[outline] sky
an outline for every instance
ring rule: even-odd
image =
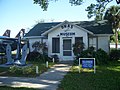
[[[47,11],[43,11],[39,5],[33,4],[33,0],[0,0],[0,36],[3,35],[3,34],[7,29],[11,30],[11,37],[13,37],[13,39],[22,28],[26,30],[27,33],[33,26],[39,22],[44,20],[46,22],[61,22],[66,20],[69,21],[89,21],[94,19],[95,18],[89,19],[87,17],[87,12],[85,10],[90,4],[95,2],[95,0],[84,0],[84,3],[82,5],[78,6],[71,6],[71,3],[70,5],[69,0],[59,0],[55,2],[54,1],[54,0],[50,2],[49,6],[48,7]],[[108,6],[113,5],[117,5],[115,4],[117,3],[113,2]]]

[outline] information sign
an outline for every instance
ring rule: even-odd
[[[94,74],[96,72],[95,63],[95,58],[79,58],[79,74],[80,72],[80,66],[83,68],[92,68],[90,69],[94,68]]]
[[[90,60],[86,59],[83,59],[82,62],[82,68],[94,68],[94,59],[88,59]]]

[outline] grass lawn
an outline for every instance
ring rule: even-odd
[[[73,66],[71,69],[71,70],[64,78],[61,82],[60,86],[59,84],[59,89],[57,90],[120,90],[120,60],[116,62],[110,62],[109,64],[105,65],[97,66],[96,69],[97,67],[96,72],[96,74],[94,74],[92,70],[92,73],[91,71],[87,69],[88,70],[83,70],[83,72],[79,73],[78,72],[78,68],[77,66]]]
[[[4,86],[0,86],[0,90],[40,90],[38,89],[29,88],[19,87],[21,88],[16,87],[12,87]]]

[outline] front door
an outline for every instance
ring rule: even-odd
[[[64,38],[63,41],[63,60],[71,60],[72,58],[72,38]]]

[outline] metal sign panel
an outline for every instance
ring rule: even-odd
[[[83,59],[82,62],[82,68],[94,68],[94,59]]]
[[[79,74],[80,72],[80,68],[81,70],[80,66],[82,66],[82,68],[94,68],[94,74],[96,72],[95,63],[95,58],[79,58]]]

